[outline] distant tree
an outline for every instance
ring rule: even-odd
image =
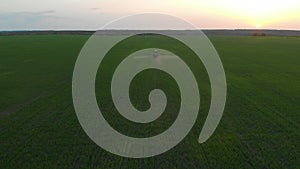
[[[266,36],[266,34],[262,32],[254,32],[253,31],[252,36]]]

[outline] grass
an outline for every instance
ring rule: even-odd
[[[181,143],[166,153],[148,159],[130,159],[116,156],[105,151],[92,142],[84,132],[79,124],[73,108],[71,92],[71,83],[73,69],[78,53],[89,36],[65,35],[34,35],[30,36],[0,36],[0,168],[298,168],[300,163],[300,149],[299,145],[300,135],[300,104],[300,68],[300,39],[292,37],[237,37],[217,36],[209,37],[220,55],[227,77],[228,91],[226,108],[221,122],[213,136],[205,144],[198,144],[197,140],[209,108],[210,88],[207,75],[201,62],[194,60],[192,54],[186,55],[186,60],[198,76],[197,80],[201,94],[201,108],[197,121],[192,130]],[[168,105],[163,115],[156,121],[147,125],[136,124],[121,118],[116,111],[109,97],[110,93],[101,93],[109,87],[108,78],[101,71],[107,72],[112,71],[117,62],[128,48],[133,49],[125,44],[119,44],[117,53],[109,53],[115,56],[112,60],[104,60],[103,67],[99,69],[96,85],[96,92],[98,100],[105,99],[105,102],[99,102],[101,109],[105,110],[105,117],[114,128],[125,134],[140,137],[158,134],[170,126],[175,118],[179,100],[177,86],[169,76],[158,71],[144,71],[135,78],[131,86],[144,86],[142,87],[131,87],[133,104],[139,109],[143,110],[149,107],[147,99],[150,90],[158,87],[163,89],[169,97]],[[183,46],[169,46],[161,41],[161,46],[174,50],[179,54],[185,51]],[[151,46],[151,41],[146,44],[135,43],[135,48]],[[134,38],[130,40],[134,43]]]

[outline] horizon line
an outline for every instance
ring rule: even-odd
[[[93,32],[100,31],[104,31],[125,30],[138,30],[136,31],[143,30],[152,30],[150,29],[5,29],[1,30],[0,28],[0,32],[24,32],[29,31],[27,32],[40,31],[84,31],[88,32],[95,31]],[[269,31],[300,31],[300,29],[284,29],[266,28],[209,28],[201,29],[195,28],[197,29],[152,29],[155,30],[165,30],[182,31],[201,30],[216,31],[221,30],[219,31],[229,30],[233,31],[240,30],[250,30]]]

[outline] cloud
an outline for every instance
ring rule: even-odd
[[[39,11],[31,12],[26,11],[18,12],[0,12],[0,31],[3,30],[95,30],[107,23],[119,17],[113,14],[106,14],[97,10],[101,9],[95,9],[94,8],[95,12],[68,13],[52,10]]]
[[[57,19],[61,18],[54,15],[57,12],[54,10],[45,10],[47,11],[30,12],[26,11],[20,12],[12,12],[0,13],[0,29],[28,29],[36,27],[38,25],[46,20],[53,19]]]
[[[30,12],[28,13],[39,15],[44,15],[53,14],[57,12],[54,10],[45,10],[47,11],[34,12]]]
[[[57,11],[53,10],[47,10],[45,11],[32,12],[26,11],[18,12],[14,12],[0,13],[0,17],[4,17],[15,16],[21,17],[23,16],[25,17],[28,16],[26,17],[31,16],[39,16],[44,15],[42,16],[53,14]]]
[[[91,7],[93,8],[89,8],[90,10],[97,11],[101,9],[102,8]]]

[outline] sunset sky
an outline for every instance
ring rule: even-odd
[[[0,11],[0,30],[25,30],[48,29],[83,29],[94,30],[113,20],[124,16],[141,13],[151,12],[168,14],[182,18],[192,23],[202,29],[229,29],[252,28],[273,29],[287,29],[300,30],[300,0],[286,0],[282,1],[266,0],[149,0],[84,0],[1,0]]]

